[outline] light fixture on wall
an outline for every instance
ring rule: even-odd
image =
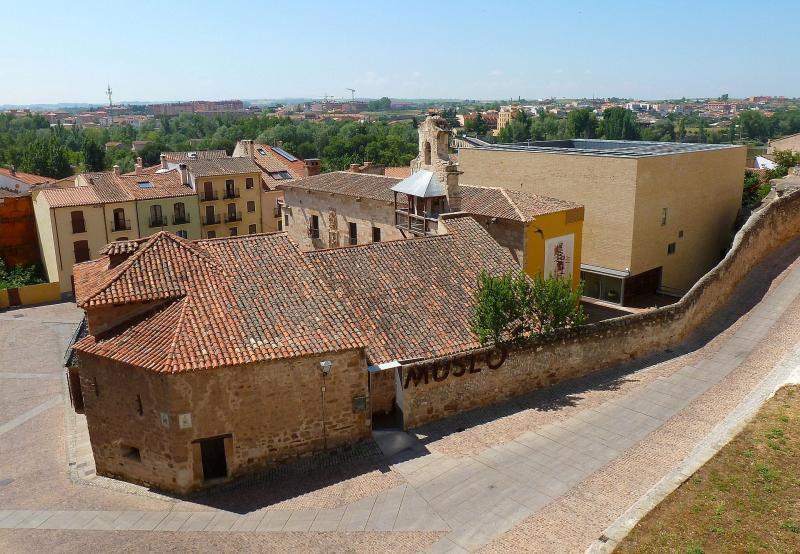
[[[330,372],[332,367],[332,362],[329,360],[324,360],[320,362],[320,365],[322,369],[323,374],[327,376]]]

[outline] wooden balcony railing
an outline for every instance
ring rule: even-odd
[[[395,211],[395,224],[398,228],[409,231],[413,234],[422,236],[433,235],[437,234],[438,226],[438,220],[410,213],[406,210],[399,209]]]

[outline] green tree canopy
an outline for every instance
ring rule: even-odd
[[[102,171],[105,166],[105,152],[104,147],[91,138],[88,137],[83,140],[81,147],[81,151],[84,169],[87,171]]]
[[[629,110],[619,107],[613,107],[603,111],[603,126],[604,138],[611,140],[638,140],[641,136],[639,125],[633,112]]]

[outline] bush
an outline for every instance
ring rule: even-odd
[[[26,266],[18,265],[12,268],[7,268],[3,260],[0,258],[0,289],[16,288],[28,285],[44,283],[45,281],[41,276],[39,267],[35,265]]]
[[[493,343],[497,344],[513,341],[526,336],[550,334],[558,329],[582,325],[586,319],[579,301],[583,286],[573,291],[571,280],[553,277],[544,278],[540,276],[530,279],[525,274],[512,272],[499,276],[494,276],[482,272],[479,278],[479,286],[475,296],[476,301],[472,322],[472,329],[482,345]]]

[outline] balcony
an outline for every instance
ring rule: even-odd
[[[202,218],[202,224],[205,225],[217,225],[221,223],[221,216],[217,214],[218,215],[207,215]]]
[[[168,225],[167,218],[163,217],[149,217],[149,227],[152,228],[163,227]]]
[[[411,213],[406,210],[399,209],[395,211],[395,224],[399,229],[406,230],[415,235],[422,236],[436,235],[438,230],[438,219],[429,218]]]
[[[234,188],[235,189],[226,189],[224,195],[224,199],[232,199],[239,198],[240,196],[240,192],[239,190]]]
[[[179,216],[173,216],[173,225],[181,225],[190,223],[190,219],[187,213],[183,215]]]
[[[120,220],[115,219],[111,223],[111,232],[130,231],[131,229],[130,219]]]
[[[281,206],[278,206],[274,208],[274,217],[276,218],[280,218],[282,215],[282,211]]]
[[[202,192],[200,195],[200,200],[203,202],[215,201],[218,200],[218,196],[216,192],[214,191],[209,192],[211,193],[206,192]]]
[[[240,212],[228,212],[225,217],[225,221],[226,223],[237,222],[242,220],[242,213]]]

